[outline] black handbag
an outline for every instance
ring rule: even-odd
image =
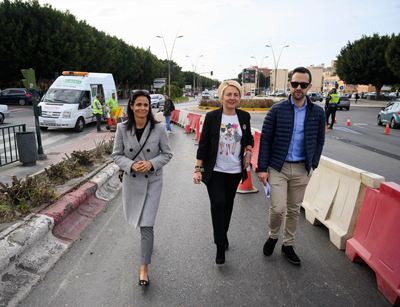
[[[133,162],[140,153],[144,147],[151,133],[152,129],[150,129],[150,131],[145,141],[138,152],[137,153],[132,159]],[[118,177],[121,183],[122,183],[123,179],[124,172],[121,168],[119,171],[119,173]]]

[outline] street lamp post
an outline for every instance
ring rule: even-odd
[[[202,57],[203,57],[203,55],[199,55],[196,61],[196,65],[193,65],[193,63],[190,55],[186,55],[187,58],[188,56],[190,60],[192,65],[193,71],[193,90],[195,93],[195,71],[197,70],[197,66],[199,58]]]
[[[278,62],[275,61],[275,58],[273,48],[271,43],[269,40],[270,44],[265,46],[268,47],[272,49],[273,56],[274,60],[275,68],[275,72],[274,89],[274,94],[276,97],[276,91],[277,75],[277,70],[279,63],[279,62],[283,49],[290,46],[288,45],[284,45],[286,44],[286,40],[282,47],[280,54],[278,58]]]
[[[168,64],[168,94],[170,97],[170,92],[171,88],[170,83],[170,65],[173,51],[175,43],[177,38],[181,38],[184,36],[178,36],[179,31],[178,31],[173,44],[170,55],[168,55],[168,53],[164,38],[161,31],[161,36],[155,36],[158,38],[162,38],[162,39],[164,43],[165,48],[167,56]]]
[[[259,79],[260,73],[259,71],[260,67],[262,67],[263,62],[265,58],[268,58],[268,56],[265,56],[262,58],[261,65],[259,68],[257,61],[257,60],[255,56],[251,56],[251,58],[254,58],[256,62],[257,68],[258,66],[257,71],[257,92],[259,95]]]

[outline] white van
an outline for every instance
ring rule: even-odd
[[[73,128],[78,132],[82,132],[86,124],[96,121],[93,111],[93,101],[100,92],[102,105],[112,97],[112,93],[116,93],[115,83],[112,74],[100,73],[74,72],[65,71],[51,86],[41,101],[39,105],[42,109],[42,116],[39,116],[39,125],[41,130],[46,130],[50,127],[65,128]],[[103,107],[103,120],[107,116],[106,112],[109,108]]]

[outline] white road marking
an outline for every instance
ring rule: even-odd
[[[355,131],[345,127],[336,127],[332,130],[339,130],[344,132],[348,132],[356,134],[362,135],[362,133]]]

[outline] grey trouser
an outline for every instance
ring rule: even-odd
[[[144,265],[149,265],[151,262],[151,258],[153,247],[154,238],[154,234],[153,227],[140,227],[141,235],[141,264]]]
[[[284,162],[281,173],[270,167],[268,169],[268,181],[271,187],[271,203],[269,215],[269,236],[273,239],[278,239],[284,213],[286,212],[283,233],[283,243],[285,246],[289,246],[293,245],[294,240],[297,229],[299,215],[302,202],[303,202],[305,191],[312,174],[312,169],[308,176],[307,173],[304,162],[299,164]]]

